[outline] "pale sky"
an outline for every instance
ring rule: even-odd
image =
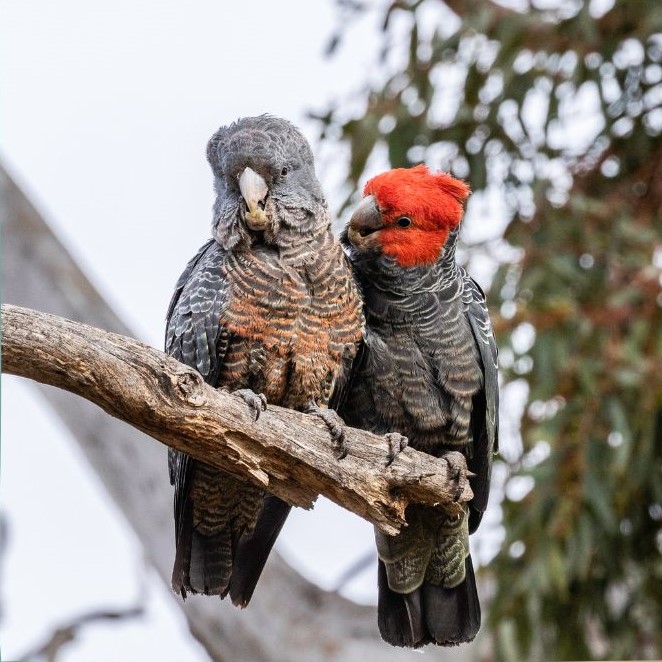
[[[159,348],[162,344],[164,315],[175,281],[188,260],[209,236],[212,178],[205,157],[206,141],[219,126],[242,116],[269,112],[293,120],[313,140],[315,127],[304,119],[307,110],[321,109],[335,96],[347,97],[365,77],[376,44],[377,22],[374,13],[352,28],[348,45],[330,62],[321,55],[337,20],[332,0],[227,1],[197,0],[183,4],[161,0],[96,2],[69,0],[4,0],[0,28],[0,137],[5,163],[113,307],[140,338]],[[143,564],[135,538],[61,424],[23,380],[3,377],[1,506],[10,526],[9,546],[3,562],[1,591],[3,659],[12,659],[42,640],[53,628],[90,609],[127,607],[134,601],[143,583],[149,592],[147,617],[130,625],[88,627],[82,639],[63,650],[62,661],[205,660],[189,636],[180,613],[164,587]],[[320,499],[314,515],[292,514],[277,546],[288,560],[310,577],[329,588],[352,562],[375,546],[371,526]],[[376,573],[372,568],[349,587],[349,596],[365,601],[376,599]],[[333,154],[317,164],[320,178],[334,204]]]

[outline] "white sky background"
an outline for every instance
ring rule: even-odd
[[[304,118],[306,110],[324,108],[326,101],[354,90],[365,77],[378,40],[374,14],[354,27],[337,57],[326,61],[322,52],[337,20],[332,0],[246,0],[231,2],[197,0],[183,4],[161,0],[87,2],[71,0],[4,0],[0,28],[0,133],[5,163],[100,290],[139,338],[161,348],[165,313],[174,283],[188,260],[209,236],[213,182],[205,156],[206,142],[218,126],[242,116],[270,112],[293,120],[312,140],[315,127]],[[176,606],[158,580],[144,569],[137,542],[63,427],[24,381],[3,377],[1,506],[10,526],[9,546],[3,562],[1,587],[3,659],[12,659],[42,640],[54,627],[90,609],[127,607],[135,602],[142,581],[149,591],[148,616],[129,625],[87,627],[81,640],[62,650],[61,661],[201,660],[206,658],[192,641]],[[372,528],[321,499],[313,514],[293,512],[277,547],[296,566],[325,587],[332,587],[344,569],[374,546]],[[367,601],[375,598],[376,572],[363,574],[351,587],[350,596]],[[333,157],[317,168],[325,190],[333,192]]]

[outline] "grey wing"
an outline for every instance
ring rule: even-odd
[[[198,263],[215,241],[214,239],[210,239],[200,248],[194,257],[190,259],[181,275],[178,279],[166,314],[166,349],[168,345],[168,332],[171,318],[176,307],[182,292]]]
[[[356,375],[363,361],[363,353],[365,349],[365,341],[361,340],[358,344],[356,351],[353,357],[347,354],[342,358],[343,366],[340,375],[335,383],[329,400],[328,407],[338,412],[341,416],[347,402],[348,396],[352,390]]]
[[[205,244],[188,264],[177,282],[167,315],[165,350],[169,355],[199,371],[207,383],[216,387],[229,341],[229,334],[220,322],[227,304],[228,288],[224,273],[225,251],[212,239]],[[171,484],[184,488],[190,460],[186,455],[169,450],[169,468]]]
[[[483,389],[474,397],[473,402],[471,422],[473,445],[468,462],[469,469],[477,475],[470,480],[474,496],[470,504],[469,530],[472,534],[479,525],[488,502],[493,454],[498,451],[498,420],[499,398],[497,348],[483,292],[478,284],[465,273],[464,282],[464,293],[465,313],[470,324],[474,338],[480,354],[484,378]]]
[[[178,279],[172,296],[169,305],[166,315],[165,351],[169,353],[169,347],[173,345],[175,325],[171,323],[172,318],[183,290],[197,264],[210,246],[214,240],[211,239],[201,247],[194,257],[188,262],[184,270]],[[168,457],[168,461],[169,473],[171,485],[175,483],[176,477],[179,472],[181,459],[185,456],[169,448]]]
[[[330,406],[336,409],[345,422],[350,426],[380,434],[392,431],[389,421],[382,410],[391,403],[379,404],[375,398],[375,387],[383,389],[385,384],[392,382],[394,373],[390,368],[392,362],[379,359],[388,355],[388,350],[383,341],[370,327],[366,327],[363,338],[353,362],[347,383],[341,393],[335,393]]]
[[[166,328],[165,350],[168,354],[199,371],[207,382],[215,386],[223,359],[223,352],[219,353],[226,331],[221,324],[221,316],[227,306],[228,286],[225,278],[224,265],[227,253],[213,240],[203,246],[196,256],[190,261],[178,282],[168,312]]]

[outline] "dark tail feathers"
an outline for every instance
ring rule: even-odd
[[[292,507],[273,495],[266,495],[263,508],[252,536],[242,538],[239,543],[235,552],[234,563],[229,588],[231,599],[234,604],[243,608],[248,605],[271,550]]]
[[[253,533],[249,536],[242,536],[237,542],[233,542],[230,526],[211,536],[204,536],[194,530],[192,523],[192,513],[183,513],[182,525],[177,537],[177,546],[172,578],[172,589],[186,598],[188,592],[209,595],[220,595],[222,599],[229,593],[233,603],[243,608],[248,605],[271,550],[291,509],[290,505],[271,495],[267,495]]]
[[[439,587],[426,582],[419,588],[409,594],[397,594],[388,587],[385,565],[379,560],[378,584],[379,588],[378,607],[378,623],[381,636],[388,643],[395,646],[417,648],[429,643],[445,646],[452,646],[472,641],[480,628],[481,614],[471,556],[465,559],[466,580],[456,587],[451,589]]]

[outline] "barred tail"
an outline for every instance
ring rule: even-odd
[[[276,497],[201,463],[190,463],[183,481],[176,481],[175,503],[176,521],[176,551],[172,577],[172,588],[184,598],[190,593],[225,596],[229,593],[233,604],[244,607],[248,604],[273,546],[290,511],[290,506]],[[193,492],[198,498],[198,506],[192,496]]]

